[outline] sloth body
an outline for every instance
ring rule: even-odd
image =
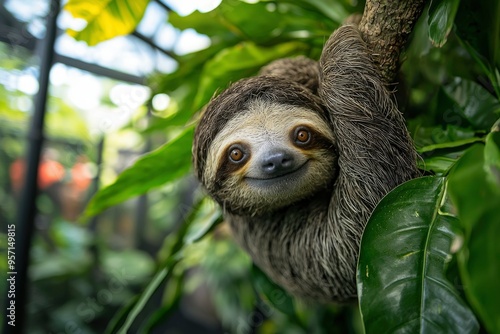
[[[334,32],[326,44],[319,63],[303,58],[280,60],[264,68],[259,76],[236,82],[209,103],[196,130],[193,150],[195,171],[208,194],[220,204],[236,240],[250,255],[255,263],[276,282],[298,297],[322,301],[346,302],[356,296],[355,275],[360,238],[370,214],[380,199],[394,187],[416,175],[416,156],[402,117],[387,92],[356,28],[346,25]]]

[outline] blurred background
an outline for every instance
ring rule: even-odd
[[[232,241],[217,206],[201,192],[191,173],[191,144],[196,114],[216,91],[241,78],[249,76],[274,59],[302,55],[317,59],[328,36],[349,14],[363,11],[364,1],[348,0],[247,1],[233,0],[159,0],[61,1],[39,0],[0,0],[0,251],[0,292],[8,289],[5,274],[13,269],[5,259],[10,246],[9,226],[16,225],[16,271],[21,272],[23,252],[29,255],[28,282],[17,281],[16,297],[28,302],[16,305],[16,318],[26,333],[116,333],[179,333],[363,333],[357,305],[310,305],[294,299],[268,279]],[[500,19],[491,8],[500,8],[496,0],[485,1],[480,11],[473,0],[464,0],[443,11],[426,8],[411,37],[398,87],[398,101],[421,157],[420,166],[428,174],[445,175],[467,148],[483,140],[500,113],[498,64],[500,60],[498,42]],[[494,205],[477,197],[477,208]],[[0,321],[4,329],[14,331],[3,316]],[[1,308],[8,301],[2,292]]]
[[[232,243],[224,227],[212,231],[211,223],[220,223],[220,213],[212,202],[201,201],[194,178],[186,173],[146,194],[126,200],[87,219],[82,219],[82,212],[94,193],[116,181],[118,175],[137,161],[138,157],[159,147],[182,132],[193,111],[181,113],[182,101],[192,99],[181,88],[171,95],[163,93],[164,78],[179,72],[179,63],[212,45],[218,48],[238,41],[231,36],[220,43],[192,28],[174,27],[168,20],[172,15],[183,25],[181,18],[211,12],[221,1],[184,1],[180,0],[142,1],[144,10],[128,33],[118,33],[110,39],[91,40],[100,34],[94,30],[90,37],[75,36],[74,31],[81,31],[88,23],[76,14],[94,10],[90,1],[73,10],[63,0],[60,13],[50,0],[1,0],[0,8],[0,219],[2,230],[0,245],[4,251],[8,247],[6,227],[33,214],[34,230],[21,231],[22,225],[16,224],[16,247],[27,249],[19,234],[29,233],[31,237],[29,273],[24,306],[17,305],[17,326],[23,325],[25,333],[102,333],[123,322],[126,314],[167,258],[171,248],[185,234],[197,235],[205,229],[213,233],[209,239],[183,249],[183,263],[164,280],[142,310],[129,332],[191,333],[253,332],[271,317],[277,317],[284,327],[301,331],[277,312],[258,300],[248,277],[258,275],[249,258]],[[36,194],[22,194],[33,141],[41,142]],[[33,116],[43,108],[40,98],[43,71],[49,68],[44,119],[37,124]],[[55,15],[56,28],[52,52],[53,62],[46,63],[48,26]],[[188,231],[179,231],[195,206],[201,219],[192,219],[195,227]],[[113,7],[134,2],[112,1],[102,12],[113,11]],[[9,271],[2,259],[0,288],[6,288],[3,274]],[[34,196],[36,209],[29,213],[26,196]],[[267,58],[250,65],[247,73],[255,72]],[[185,83],[182,76],[169,83],[177,89]],[[237,1],[229,1],[229,7],[243,12]],[[278,58],[284,54],[277,50],[270,58]],[[335,22],[324,29],[328,36]],[[198,24],[207,24],[206,18],[199,18]],[[267,331],[274,331],[274,325],[269,322]],[[320,44],[315,44],[315,53],[319,54]],[[17,251],[17,264],[22,265]],[[194,76],[202,71],[193,69]],[[287,54],[303,53],[293,50]]]

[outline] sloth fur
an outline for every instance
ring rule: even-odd
[[[251,256],[253,260],[269,277],[295,295],[306,300],[345,302],[356,296],[355,275],[361,235],[371,213],[381,198],[399,184],[417,176],[416,155],[403,118],[388,93],[366,46],[355,26],[343,26],[334,32],[326,43],[319,62],[304,58],[278,60],[264,68],[258,76],[238,81],[212,100],[207,106],[196,130],[193,148],[195,172],[209,195],[220,204],[236,240]],[[281,171],[273,170],[275,162],[280,165]]]

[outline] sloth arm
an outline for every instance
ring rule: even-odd
[[[339,173],[329,208],[329,219],[333,219],[338,227],[335,232],[341,240],[351,240],[352,251],[357,253],[358,243],[369,216],[380,199],[393,188],[417,175],[416,156],[411,139],[407,131],[403,117],[388,93],[367,48],[355,26],[345,25],[336,30],[327,41],[320,58],[319,95],[328,110],[337,142],[339,158]]]

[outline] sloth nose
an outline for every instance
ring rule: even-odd
[[[261,168],[262,166],[262,171],[266,174],[270,176],[278,176],[284,174],[289,171],[293,169],[295,165],[293,155],[283,150],[275,151],[268,154],[267,156],[263,158]]]

